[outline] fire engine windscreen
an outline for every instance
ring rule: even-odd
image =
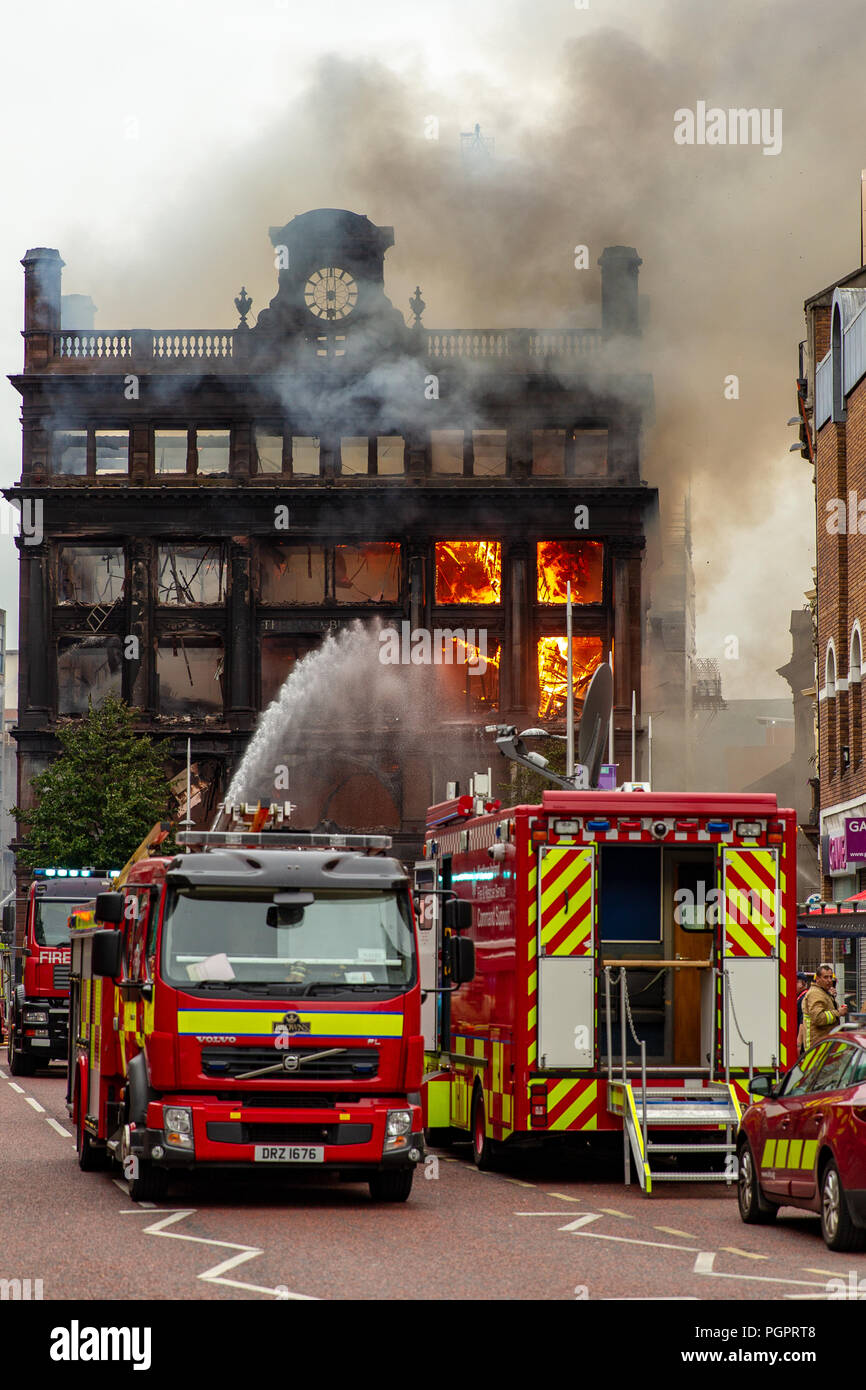
[[[312,991],[325,996],[330,989],[404,989],[414,981],[414,945],[407,892],[328,890],[299,894],[293,904],[268,891],[198,887],[193,890],[173,890],[167,904],[162,953],[162,978],[175,985],[210,982],[227,987],[262,984],[270,994],[274,985],[291,985],[292,996]]]
[[[51,947],[69,944],[69,931],[68,922],[74,901],[64,900],[41,900],[37,899],[35,903],[34,928],[34,935],[37,945]]]

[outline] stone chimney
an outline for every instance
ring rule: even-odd
[[[24,331],[59,331],[61,324],[61,273],[64,264],[57,249],[48,248],[34,248],[27,251],[21,263],[25,270],[25,314]]]
[[[640,336],[638,298],[638,272],[642,261],[634,247],[613,246],[605,248],[598,262],[602,272],[602,331],[606,339],[624,336],[636,337]]]

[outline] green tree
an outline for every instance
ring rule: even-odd
[[[21,863],[29,868],[62,865],[70,867],[121,868],[156,821],[168,818],[172,794],[163,769],[163,756],[150,740],[134,733],[134,713],[121,699],[110,695],[98,709],[90,705],[87,716],[57,732],[63,752],[46,770],[30,781],[38,801],[31,810],[12,809],[13,816],[29,825],[28,834],[22,839],[20,853]]]

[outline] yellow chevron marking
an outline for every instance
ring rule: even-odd
[[[574,1127],[590,1130],[597,1128],[597,1118],[594,1114],[585,1125],[575,1126],[575,1122],[582,1113],[593,1104],[597,1095],[597,1084],[588,1087],[549,1128],[556,1130],[567,1129]]]

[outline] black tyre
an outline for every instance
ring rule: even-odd
[[[84,1126],[83,1109],[79,1095],[77,1099],[76,1146],[79,1168],[84,1172],[99,1171],[106,1167],[107,1157],[105,1148],[94,1142],[92,1137]]]
[[[15,1042],[17,1034],[13,1028],[10,1032],[7,1055],[9,1069],[11,1074],[18,1077],[33,1076],[36,1071],[36,1059],[22,1055]]]
[[[745,1224],[768,1224],[775,1220],[778,1212],[778,1207],[766,1199],[761,1192],[755,1162],[750,1145],[747,1140],[738,1148],[738,1168],[737,1191],[739,1214]]]
[[[165,1169],[157,1168],[148,1160],[135,1159],[132,1165],[134,1175],[128,1178],[128,1190],[131,1200],[138,1202],[150,1201],[157,1202],[163,1199],[168,1187],[168,1175]]]
[[[376,1202],[402,1202],[407,1200],[411,1193],[414,1175],[414,1168],[410,1167],[388,1172],[380,1172],[372,1175],[369,1181],[369,1189],[372,1200]]]
[[[480,1086],[476,1086],[473,1096],[471,1122],[472,1153],[475,1166],[481,1171],[489,1171],[496,1166],[497,1146],[486,1134],[486,1118],[483,1094]]]
[[[822,1236],[828,1248],[838,1252],[851,1252],[866,1248],[866,1230],[855,1226],[851,1219],[844,1190],[835,1161],[830,1159],[823,1171],[821,1182],[821,1218]]]

